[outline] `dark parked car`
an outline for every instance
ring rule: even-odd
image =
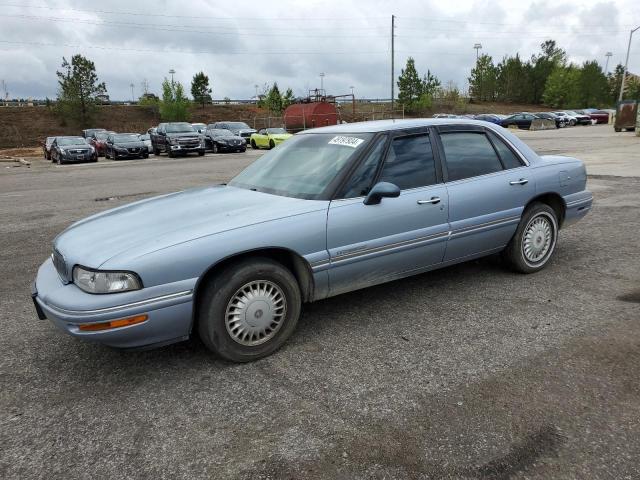
[[[205,153],[205,143],[204,136],[195,131],[190,123],[182,122],[177,122],[173,123],[160,123],[155,131],[150,134],[153,151],[154,155],[160,155],[161,151],[167,153],[169,157],[173,157],[177,155],[185,155],[192,152],[196,152],[202,157]]]
[[[502,121],[501,117],[495,114],[481,114],[475,116],[474,119],[477,120],[487,121],[488,122],[500,125]]]
[[[520,129],[529,129],[532,122],[536,117],[535,115],[528,113],[520,113],[509,116],[501,121],[500,125],[506,128],[511,126],[515,126]]]
[[[105,156],[106,142],[108,135],[116,132],[104,131],[97,131],[93,132],[88,140],[91,145],[95,148],[98,156]]]
[[[42,146],[43,148],[43,154],[45,159],[47,160],[51,160],[51,148],[52,144],[56,137],[46,137],[46,139]]]
[[[89,139],[92,135],[93,133],[98,132],[103,132],[107,130],[103,128],[94,128],[92,129],[86,129],[82,130],[82,135],[85,139]]]
[[[556,128],[562,128],[568,126],[568,118],[559,116],[551,112],[538,112],[540,113],[535,113],[536,117],[543,119],[555,121]]]
[[[209,125],[209,128],[221,129],[225,129],[231,131],[235,135],[237,135],[245,139],[247,143],[249,143],[251,135],[257,132],[257,130],[253,129],[243,122],[217,122],[212,125]]]
[[[58,164],[84,162],[82,161],[95,162],[98,160],[97,154],[95,148],[87,143],[86,139],[82,137],[74,137],[64,136],[55,138],[51,146],[51,160]]]
[[[246,152],[246,141],[241,137],[232,133],[231,131],[223,129],[210,128],[213,124],[208,126],[205,132],[205,142],[206,148],[211,150],[215,153],[222,152]]]
[[[139,134],[135,133],[122,133],[120,134],[110,134],[107,138],[106,142],[105,157],[115,160],[125,158],[148,158],[148,152],[147,147],[140,138]]]

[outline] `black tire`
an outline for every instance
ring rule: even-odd
[[[172,149],[169,147],[167,147],[167,153],[168,157],[173,158],[175,157],[175,154],[174,154]]]
[[[544,268],[552,257],[557,243],[559,225],[556,212],[547,204],[537,202],[530,205],[524,212],[515,234],[503,252],[503,257],[507,264],[514,270],[523,273],[534,273]],[[530,241],[535,244],[539,243],[544,252],[539,259],[529,259],[525,253],[525,237],[527,233],[532,234],[531,228],[535,228],[534,221],[542,222],[542,225],[550,228],[548,248],[545,243],[546,241],[543,237],[543,232],[536,233]]]
[[[212,148],[212,152],[215,154],[219,153],[219,149],[218,144],[214,142]]]
[[[569,125],[571,126],[575,126],[577,122],[575,121],[577,120],[573,120],[573,119],[569,121]]]
[[[56,161],[57,165],[62,165],[64,163],[60,157],[59,155],[57,156],[56,157]]]
[[[148,151],[144,153],[143,156],[144,159],[148,159],[149,158],[149,154]]]
[[[198,151],[198,156],[204,156],[205,154],[205,150],[203,149]]]
[[[258,147],[256,145],[255,141],[252,139],[250,142],[252,149],[258,149]]]
[[[275,142],[272,140],[270,140],[269,144],[269,148],[271,149],[275,148]]]
[[[247,362],[263,358],[281,347],[293,332],[297,324],[301,309],[301,294],[295,278],[291,272],[280,264],[268,258],[257,257],[246,259],[228,267],[212,278],[202,287],[203,291],[198,303],[198,333],[206,347],[226,360],[237,362]],[[230,302],[239,291],[254,281],[265,281],[277,286],[284,298],[284,314],[279,328],[272,333],[272,337],[256,345],[244,345],[234,339],[229,332],[226,323],[227,309],[232,308]],[[258,319],[262,317],[264,310],[258,309],[252,318]]]
[[[160,154],[160,149],[154,146],[153,149],[153,153],[155,156],[159,156]]]

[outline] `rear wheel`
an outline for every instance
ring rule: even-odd
[[[247,362],[267,356],[283,345],[295,329],[301,310],[301,294],[295,278],[291,272],[280,264],[267,258],[252,258],[240,262],[227,268],[211,279],[204,288],[198,307],[198,330],[203,343],[211,350],[225,359],[236,362]]]
[[[167,153],[168,157],[172,158],[176,156],[175,155],[173,151],[170,147],[167,147]]]
[[[213,144],[212,151],[215,154],[219,153],[219,149],[218,144],[214,142]]]
[[[554,210],[546,204],[540,203],[534,203],[525,210],[520,223],[513,237],[503,252],[503,256],[512,269],[524,273],[534,273],[544,268],[554,253],[558,234],[558,219]]]
[[[201,150],[199,150],[198,153],[199,156],[204,156],[205,154],[205,150],[203,149]]]

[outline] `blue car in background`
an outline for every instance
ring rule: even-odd
[[[299,133],[258,159],[226,185],[214,185],[143,200],[94,215],[70,226],[55,238],[51,255],[40,268],[31,291],[37,313],[73,336],[121,348],[153,347],[186,339],[196,331],[207,347],[228,361],[243,362],[262,358],[279,348],[295,330],[302,304],[500,252],[511,269],[525,273],[538,272],[548,264],[556,248],[559,231],[586,215],[592,204],[584,163],[572,157],[537,155],[513,134],[484,120],[420,119],[355,123],[319,128]]]

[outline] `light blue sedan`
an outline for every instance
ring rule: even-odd
[[[581,160],[559,156],[539,156],[510,132],[486,122],[449,119],[362,122],[303,131],[264,155],[226,185],[214,185],[148,199],[100,213],[73,224],[55,239],[51,257],[40,268],[31,291],[39,318],[47,318],[70,335],[120,348],[154,347],[184,340],[197,331],[206,346],[227,360],[242,362],[266,356],[282,345],[296,328],[302,304],[500,252],[508,265],[518,272],[534,273],[546,266],[554,254],[559,230],[585,216],[592,206],[592,194],[586,190],[586,170]]]

